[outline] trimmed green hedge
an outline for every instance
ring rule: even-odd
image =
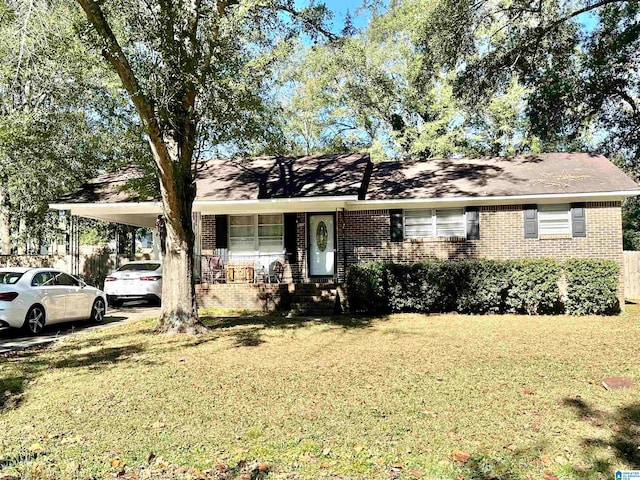
[[[508,261],[508,290],[506,300],[506,311],[510,313],[531,314],[529,315],[542,314],[561,313],[563,309],[558,281],[561,273],[561,266],[556,261],[548,260],[530,259],[526,260]]]
[[[564,269],[567,285],[567,296],[565,307],[567,313],[575,315],[586,315],[590,314],[607,315],[619,313],[620,309],[618,294],[618,285],[619,267],[617,263],[611,260],[593,259],[576,259],[565,262]]]
[[[529,259],[505,261],[485,260],[428,261],[410,264],[383,263],[379,262],[355,265],[348,269],[346,286],[347,298],[351,312],[379,313],[398,312],[412,312],[429,313],[454,311],[469,314],[521,313],[526,314],[550,314],[566,312],[573,314],[612,314],[619,311],[617,294],[618,278],[618,267],[615,262],[602,260],[571,260],[564,264],[548,259]],[[559,287],[564,274],[566,278],[567,296],[563,298]]]

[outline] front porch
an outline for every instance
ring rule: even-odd
[[[345,295],[342,286],[335,283],[218,283],[214,284],[202,283],[196,285],[196,293],[198,305],[201,309],[215,310],[252,311],[270,312],[277,311],[288,312],[298,315],[332,315],[343,311]]]

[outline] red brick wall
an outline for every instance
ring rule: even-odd
[[[202,254],[207,255],[211,255],[216,247],[216,240],[215,215],[203,215],[202,218],[202,243],[201,241]]]
[[[620,297],[622,302],[624,288],[621,202],[592,202],[586,204],[586,238],[554,237],[524,239],[523,206],[490,206],[480,207],[480,239],[476,240],[432,238],[399,242],[390,242],[390,218],[388,210],[363,211],[346,211],[346,233],[345,240],[348,264],[375,261],[390,261],[405,263],[429,259],[485,258],[492,259],[547,258],[562,260],[573,258],[601,258],[615,260],[620,265]]]
[[[583,238],[557,237],[524,239],[523,206],[492,206],[480,207],[480,240],[430,238],[390,243],[390,218],[388,210],[346,211],[346,243],[348,263],[363,262],[378,260],[402,262],[410,262],[425,259],[480,258],[503,259],[526,258],[552,258],[562,260],[570,258],[592,257],[612,259],[622,264],[622,227],[620,202],[586,203],[587,236]]]
[[[480,207],[480,240],[430,238],[397,242],[390,242],[390,218],[388,210],[340,211],[336,212],[337,246],[337,272],[339,281],[344,278],[346,253],[347,264],[380,260],[384,261],[409,262],[431,259],[480,258],[503,259],[526,258],[554,258],[560,260],[571,258],[592,257],[612,259],[622,265],[622,230],[620,202],[594,202],[586,204],[587,237],[581,238],[546,238],[524,239],[522,205]],[[308,281],[307,252],[307,213],[298,213],[297,246],[298,263],[288,266],[289,278],[296,282]],[[202,216],[202,254],[211,254],[215,248],[215,216]]]
[[[551,258],[559,260],[595,257],[615,260],[621,267],[620,287],[623,292],[623,262],[621,210],[619,202],[595,202],[586,204],[587,237],[581,238],[548,238],[524,239],[523,206],[492,206],[480,207],[480,240],[432,238],[399,242],[390,242],[390,216],[388,210],[375,210],[336,212],[338,281],[344,280],[346,254],[347,266],[354,263],[376,261],[413,262],[428,259],[484,258],[497,259],[538,258]],[[218,284],[208,287],[204,285],[198,287],[198,300],[201,307],[258,310],[271,310],[280,302],[287,288],[286,283],[279,285]],[[307,213],[297,213],[297,263],[285,266],[285,282],[309,282],[307,262]],[[211,255],[215,248],[215,216],[202,216],[202,253]],[[314,279],[314,281],[329,282],[333,279]]]

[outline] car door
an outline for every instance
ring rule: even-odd
[[[72,276],[59,271],[56,275],[56,285],[65,289],[65,308],[64,317],[66,320],[85,319],[89,318],[90,310],[90,306],[88,306],[87,292],[82,287],[80,282]]]
[[[44,306],[46,314],[46,323],[49,324],[55,323],[64,319],[65,312],[66,288],[56,286],[55,277],[56,272],[50,271],[40,271],[33,276],[31,286],[36,294],[36,300]]]

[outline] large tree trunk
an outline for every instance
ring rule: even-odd
[[[11,255],[10,223],[10,214],[7,189],[4,186],[0,184],[0,255]]]
[[[196,138],[196,116],[194,112],[198,88],[194,82],[198,76],[195,63],[187,57],[181,58],[183,73],[191,73],[194,80],[181,85],[167,108],[170,118],[164,118],[158,115],[158,106],[152,97],[147,97],[99,4],[96,0],[77,0],[104,42],[102,54],[115,70],[129,94],[142,120],[157,167],[165,221],[166,235],[163,262],[163,294],[161,315],[156,330],[161,332],[174,333],[182,332],[197,333],[205,329],[198,317],[195,293],[195,281],[193,269],[194,239],[191,214],[196,192],[192,169],[192,163]],[[198,22],[194,21],[188,23],[194,30],[189,33],[189,38],[195,41]],[[189,48],[176,44],[177,52],[186,52]],[[225,9],[220,3],[219,8]]]
[[[166,232],[165,248],[163,258],[163,272],[162,303],[161,313],[156,331],[164,333],[200,333],[206,329],[199,320],[195,291],[194,262],[194,249],[195,237],[192,224],[192,205],[195,198],[195,186],[190,168],[183,167],[178,163],[171,163],[174,167],[172,183],[160,181],[160,188],[162,197]]]

